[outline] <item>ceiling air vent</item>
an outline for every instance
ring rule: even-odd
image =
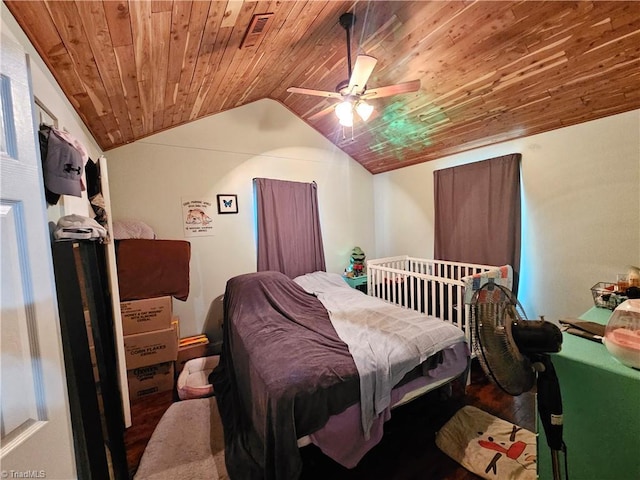
[[[264,14],[255,14],[252,19],[241,45],[240,48],[251,47],[257,45],[266,34],[271,23],[270,21],[274,13],[266,13]]]

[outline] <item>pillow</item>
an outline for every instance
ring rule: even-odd
[[[446,454],[468,470],[485,479],[537,480],[536,456],[537,451],[535,434],[527,430],[498,418],[473,406],[464,406],[440,430],[436,436],[436,445]]]
[[[114,239],[118,240],[125,239],[155,239],[156,237],[155,233],[149,225],[139,220],[128,220],[114,220],[113,225],[114,235]]]

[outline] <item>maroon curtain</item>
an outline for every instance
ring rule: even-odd
[[[483,161],[435,171],[434,176],[435,216],[435,233],[434,258],[442,260],[493,265],[512,265],[514,272],[514,292],[517,292],[520,258],[521,216],[520,185],[520,166],[521,154],[511,154]]]
[[[261,178],[254,179],[257,210],[258,249],[257,262],[257,271],[271,270],[280,271],[291,278],[316,271],[326,271],[325,260],[320,226],[316,184],[285,181]]]

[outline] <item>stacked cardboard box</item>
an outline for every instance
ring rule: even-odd
[[[135,399],[154,393],[171,390],[174,383],[174,363],[177,358],[179,331],[177,318],[172,315],[172,296],[159,297],[123,302],[121,304],[126,364],[130,399]]]
[[[130,398],[134,399],[155,393],[172,390],[174,385],[174,362],[165,362],[141,367],[128,370],[127,375]]]

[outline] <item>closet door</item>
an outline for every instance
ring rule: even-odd
[[[128,479],[121,400],[117,374],[113,328],[113,318],[105,272],[104,246],[92,241],[58,242],[53,244],[53,255],[65,362],[79,477],[90,479]]]

